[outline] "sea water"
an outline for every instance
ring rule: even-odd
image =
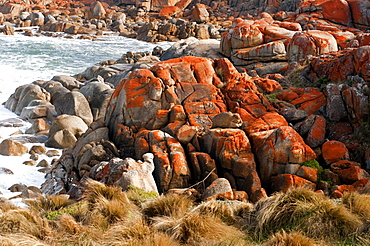
[[[153,44],[127,38],[116,36],[105,36],[97,41],[82,39],[72,39],[48,37],[27,37],[20,34],[12,36],[0,35],[0,104],[4,102],[15,90],[18,86],[30,83],[36,80],[49,80],[56,75],[72,75],[83,72],[86,68],[102,61],[109,60],[117,60],[128,51],[138,52],[141,51],[152,51],[155,46],[160,46],[166,49],[170,47],[170,43]],[[25,160],[29,160],[29,154],[19,157],[14,157],[0,156],[0,168],[7,168],[13,171],[14,174],[7,174],[0,172],[0,195],[8,198],[16,195],[20,193],[11,193],[7,190],[12,184],[19,183],[40,187],[41,183],[44,182],[44,174],[36,170],[39,168],[22,164]],[[19,128],[7,127],[0,127],[0,142],[18,130],[24,131],[31,125],[24,123],[24,126]],[[0,105],[0,121],[5,119],[16,118],[17,116]],[[41,155],[39,161],[44,158],[51,162],[51,159]],[[26,144],[30,148],[33,144]]]

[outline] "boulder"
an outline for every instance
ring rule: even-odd
[[[268,185],[272,177],[281,174],[285,173],[285,166],[288,164],[299,164],[316,158],[316,154],[309,146],[305,144],[301,136],[292,128],[288,126],[283,126],[278,128],[272,133],[267,137],[261,146],[258,150],[256,154],[259,164],[259,169],[261,180],[263,184]]]
[[[105,17],[106,13],[106,11],[102,3],[98,1],[96,1],[92,3],[86,14],[88,19],[100,19]]]
[[[33,84],[29,84],[27,85],[21,86],[17,88],[15,93],[9,97],[9,98],[5,104],[6,107],[14,112],[19,115],[22,112],[23,108],[28,106],[31,102],[35,100],[39,100],[50,101],[50,94],[44,89],[37,85]]]
[[[217,200],[215,199],[224,200],[233,200],[234,198],[233,191],[228,180],[224,178],[220,178],[213,181],[211,185],[207,187],[203,194],[202,199],[204,201]]]
[[[47,123],[45,119],[34,119],[31,121],[32,125],[32,126],[26,130],[26,134],[35,134],[40,132],[44,132],[46,133],[50,128],[49,124]]]
[[[158,14],[158,17],[171,18],[169,17],[175,16],[180,13],[181,13],[182,10],[179,7],[175,6],[163,6],[165,7],[161,8]]]
[[[280,174],[274,178],[272,184],[272,188],[274,191],[278,191],[287,192],[290,188],[297,187],[305,187],[313,190],[317,187],[316,186],[315,184],[305,179],[295,175],[287,174]]]
[[[199,23],[207,22],[209,19],[209,14],[205,5],[199,3],[195,5],[191,12],[191,19]]]
[[[212,120],[212,128],[239,128],[242,124],[242,120],[239,114],[235,113],[228,112],[224,112],[215,116]]]
[[[4,139],[0,144],[0,153],[1,155],[10,156],[20,156],[25,154],[28,152],[28,148],[22,144],[18,142],[8,139]]]
[[[326,163],[329,165],[333,163],[337,162],[341,160],[349,160],[349,152],[346,146],[341,142],[334,140],[330,141],[326,141],[322,146],[322,155]]]
[[[305,141],[311,148],[315,148],[319,146],[325,142],[326,126],[326,121],[324,117],[320,115],[321,116],[316,117],[316,118],[310,130],[309,130],[306,138]]]
[[[49,134],[49,138],[45,145],[49,147],[60,148],[72,147],[76,142],[79,137],[88,129],[88,127],[81,118],[71,115],[65,115],[65,114],[57,117],[53,122],[50,129]]]
[[[44,25],[45,21],[45,19],[44,15],[40,12],[35,12],[37,13],[33,13],[28,16],[27,19],[31,20],[31,26],[40,26]]]
[[[78,116],[80,118],[86,123],[84,124],[90,125],[93,121],[93,116],[90,107],[89,103],[83,94],[77,91],[72,91],[66,93],[60,97],[53,100],[53,102],[55,109],[59,116],[65,114]]]
[[[369,11],[370,5],[369,1],[363,0],[351,0],[347,1],[349,5],[353,22],[355,25],[360,27],[365,26],[369,26],[370,24],[370,16]]]
[[[268,61],[285,60],[286,58],[286,52],[285,47],[283,42],[279,41],[275,41],[264,44],[258,45],[253,47],[240,49],[235,49],[231,55],[231,59],[235,65],[246,65],[250,63],[254,63],[262,61],[264,62]]]
[[[161,55],[160,59],[162,61],[180,57],[187,56],[208,57],[206,58],[218,59],[223,57],[219,52],[220,41],[214,39],[204,40],[199,40],[193,37],[191,37],[184,40],[179,41],[174,44]]]
[[[152,174],[154,170],[154,162],[153,164],[154,155],[151,153],[147,153],[143,155],[144,161],[136,161],[131,158],[127,158],[123,160],[116,158],[111,159],[109,163],[108,173],[106,177],[106,183],[121,187],[123,190],[127,190],[129,186],[134,186],[148,192],[158,192],[157,187]]]
[[[289,92],[284,92],[276,96],[280,100],[282,100],[288,102],[291,104],[295,105],[297,109],[303,110],[308,114],[312,114],[317,113],[320,109],[322,107],[327,104],[326,103],[326,99],[324,95],[318,88],[312,87],[308,87],[304,88],[289,88],[292,90]]]
[[[29,151],[29,154],[45,154],[46,152],[46,148],[44,146],[40,145],[33,145]]]
[[[50,80],[55,81],[61,83],[61,85],[69,90],[77,89],[81,87],[83,85],[78,81],[74,78],[74,77],[66,75],[56,75]]]
[[[349,76],[353,76],[355,74],[362,78],[366,81],[370,81],[370,71],[369,66],[370,62],[370,45],[355,48],[342,50],[338,52],[333,52],[324,56],[320,56],[311,60],[310,64],[302,75],[310,81],[316,81],[320,79],[324,78],[328,81],[347,81]]]
[[[343,184],[352,184],[362,179],[369,178],[370,176],[363,168],[362,170],[360,163],[350,161],[346,160],[340,160],[330,165],[330,169],[339,176],[340,179]]]
[[[14,31],[15,31],[13,27],[10,25],[5,25],[4,27],[0,28],[0,33],[4,33],[6,35],[14,35]]]
[[[155,167],[154,176],[159,191],[163,192],[173,188],[183,188],[189,186],[190,178],[190,170],[186,159],[185,152],[180,143],[176,139],[161,131],[157,130],[153,131],[144,131],[140,133],[135,142],[135,149],[139,149],[143,152],[149,150],[154,156],[154,163]]]
[[[327,53],[334,51],[338,51],[338,47],[336,39],[329,33],[324,31],[314,30],[310,30],[305,32],[297,32],[292,38],[287,47],[287,59],[292,62],[301,60],[307,57],[307,55],[319,55]]]
[[[79,92],[83,94],[89,103],[93,116],[93,121],[95,121],[104,117],[105,115],[106,109],[109,99],[111,96],[114,90],[109,86],[103,83],[97,82],[91,82],[79,89]]]
[[[327,103],[326,106],[326,116],[329,120],[334,121],[338,121],[346,117],[347,113],[344,102],[342,97],[341,92],[345,87],[345,85],[328,84],[325,88],[324,93],[326,96]]]

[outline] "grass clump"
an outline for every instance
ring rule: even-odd
[[[265,246],[315,246],[317,245],[314,240],[303,235],[302,233],[298,232],[293,232],[287,233],[283,230],[282,232],[279,232],[273,235],[264,245]]]
[[[64,195],[56,195],[54,196],[42,196],[36,199],[27,199],[23,201],[23,202],[27,204],[30,209],[39,212],[43,213],[49,211],[53,211],[58,210],[62,208],[64,208],[74,203],[74,201],[70,199],[69,198],[68,196]]]
[[[6,233],[21,233],[30,235],[35,237],[39,239],[44,239],[50,236],[51,230],[47,221],[43,218],[33,213],[29,210],[23,209],[14,209],[0,214],[0,224],[1,232]]]
[[[249,215],[254,209],[253,204],[244,202],[236,201],[230,201],[213,200],[206,202],[202,203],[194,209],[200,214],[215,217],[221,219],[225,223],[229,225],[235,225],[239,224],[241,226],[245,218],[249,216]]]
[[[143,209],[142,208],[142,213],[146,216],[150,218],[160,216],[165,216],[180,217],[187,213],[193,205],[193,201],[187,196],[180,195],[174,194],[169,194],[165,195],[161,195],[149,200],[142,205]]]
[[[354,233],[362,229],[363,224],[357,215],[353,214],[343,205],[336,205],[330,200],[314,192],[304,188],[294,188],[285,193],[277,193],[270,197],[258,203],[256,212],[257,224],[256,230],[260,236],[268,235],[282,229],[288,230],[297,229],[308,235],[317,238],[331,237],[336,239],[341,238],[345,238]]]
[[[353,213],[359,216],[361,220],[365,223],[368,228],[370,227],[370,195],[366,194],[360,194],[356,192],[352,192],[348,193],[345,193],[342,199],[343,204]]]
[[[241,231],[234,227],[224,224],[220,219],[200,214],[194,211],[192,211],[179,218],[163,216],[153,218],[153,229],[166,233],[174,239],[186,245],[203,245],[207,243],[207,245],[244,245],[244,235]]]

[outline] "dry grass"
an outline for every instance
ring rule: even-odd
[[[210,201],[196,205],[189,197],[172,194],[159,196],[152,198],[136,194],[132,195],[134,202],[129,200],[126,193],[119,188],[109,187],[97,182],[89,181],[84,196],[85,200],[73,204],[61,197],[46,197],[39,200],[28,201],[30,210],[15,207],[10,203],[0,203],[0,245],[7,245],[94,246],[108,245],[113,246],[123,245],[138,246],[146,245],[153,246],[163,246],[192,245],[201,246],[262,245],[269,246],[273,245],[306,246],[317,245],[370,245],[370,237],[367,232],[362,232],[364,223],[369,229],[370,213],[370,195],[354,193],[345,194],[343,201],[334,201],[307,189],[301,188],[292,189],[285,193],[277,193],[255,205],[237,201]],[[142,209],[133,203],[141,205]]]
[[[264,245],[265,246],[315,246],[317,245],[314,240],[303,235],[302,233],[298,232],[293,232],[287,233],[283,230],[282,232],[279,232],[273,235]]]
[[[45,239],[51,235],[51,230],[47,221],[43,218],[33,213],[29,210],[21,209],[15,209],[13,210],[9,210],[3,213],[0,213],[0,227],[2,233],[22,233],[30,235],[35,237],[39,239]]]
[[[38,239],[30,235],[26,234],[14,233],[15,234],[10,234],[0,235],[0,245],[5,246],[48,246],[51,244],[47,244],[42,242]]]
[[[369,228],[370,224],[370,195],[364,194],[360,194],[356,192],[352,192],[350,193],[345,193],[343,198],[342,201],[345,206],[353,213],[359,216],[361,220],[365,222]]]
[[[120,200],[129,203],[129,201],[126,195],[122,190],[120,187],[111,186],[107,186],[99,182],[92,180],[88,180],[86,183],[87,186],[84,193],[83,199],[92,205],[101,201],[102,198],[105,198],[107,200]]]
[[[244,243],[244,236],[242,232],[236,228],[225,224],[219,218],[202,215],[196,212],[192,211],[179,218],[169,217],[157,217],[153,218],[153,229],[166,233],[174,239],[186,245],[200,245],[206,243],[209,245],[215,244],[220,245],[244,245],[238,243]]]
[[[138,208],[129,200],[124,192],[118,187],[107,186],[98,182],[94,181],[89,181],[84,196],[84,200],[87,201],[88,208],[85,214],[81,219],[85,224],[89,224],[101,227],[102,228],[107,228],[111,225],[119,221],[125,220],[127,217],[134,216],[139,214]]]
[[[236,201],[230,201],[213,200],[206,202],[202,203],[195,208],[195,211],[199,212],[200,214],[205,215],[212,216],[220,219],[228,225],[232,225],[241,224],[245,219],[249,217],[250,213],[254,210],[253,204],[244,202]]]
[[[162,195],[149,200],[142,205],[143,209],[142,208],[142,213],[149,218],[153,217],[162,216],[177,217],[181,217],[188,212],[191,207],[193,206],[193,202],[188,196],[184,196],[175,194],[168,194],[166,195]]]
[[[321,195],[307,189],[301,188],[290,189],[287,193],[278,193],[262,201],[257,204],[257,217],[258,224],[256,230],[261,236],[275,232],[281,229],[297,229],[315,238],[320,238],[329,237],[337,239],[344,238],[361,230],[363,225],[358,216],[352,213],[343,205],[336,205],[330,200]]]
[[[36,199],[26,199],[22,201],[28,205],[30,210],[32,210],[43,213],[49,211],[54,211],[68,206],[74,203],[75,202],[67,197],[69,196],[62,195],[59,195],[55,196],[42,196]]]

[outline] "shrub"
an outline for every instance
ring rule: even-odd
[[[310,236],[321,238],[329,236],[335,238],[344,238],[351,234],[361,229],[363,224],[356,215],[350,212],[347,208],[342,205],[336,205],[330,200],[319,194],[304,188],[294,188],[285,193],[277,193],[270,197],[260,202],[256,205],[257,209],[256,215],[257,221],[257,232],[261,236],[275,232],[281,229],[291,230],[292,229],[297,229]]]
[[[143,214],[148,217],[165,216],[180,217],[187,213],[193,205],[193,201],[187,196],[180,195],[174,194],[169,194],[165,195],[161,195],[149,200],[142,205],[143,209],[142,210]]]

